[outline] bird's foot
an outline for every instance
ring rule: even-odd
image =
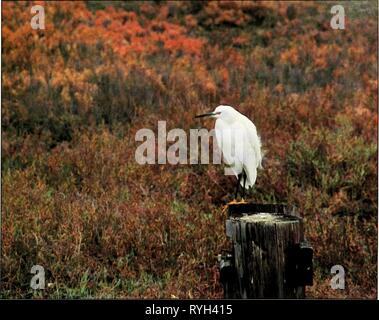
[[[236,200],[238,199],[234,199],[227,204],[235,204],[240,203]]]
[[[246,199],[245,201],[244,198],[240,198],[242,199],[239,201],[236,199],[234,199],[228,203],[228,205],[233,204],[242,204],[247,203]]]

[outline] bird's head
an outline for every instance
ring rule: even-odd
[[[236,112],[236,111],[233,107],[224,105],[219,105],[214,111],[203,114],[201,114],[194,117],[196,118],[200,118],[209,117],[217,119],[219,118],[223,118],[225,119],[232,115],[232,114]]]

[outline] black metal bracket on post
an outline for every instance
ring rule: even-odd
[[[236,291],[233,288],[236,283],[236,272],[234,264],[234,258],[232,253],[228,252],[224,252],[223,254],[219,254],[218,257],[219,266],[220,274],[220,282],[222,283],[224,290],[224,298],[228,299],[229,298],[236,298],[234,295]]]
[[[309,286],[313,285],[313,249],[309,244],[305,241],[296,245],[289,250],[288,255],[288,268],[286,274],[286,280],[292,287],[305,286]]]

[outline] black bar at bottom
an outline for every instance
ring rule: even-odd
[[[39,318],[44,317],[52,319],[56,316],[74,318],[78,311],[83,311],[87,319],[93,316],[111,320],[113,315],[118,319],[247,319],[270,318],[277,315],[281,316],[285,314],[300,319],[312,314],[312,318],[324,317],[336,312],[338,319],[344,319],[345,314],[351,316],[362,313],[369,314],[370,310],[378,306],[378,300],[369,300],[59,300],[0,300],[0,309],[4,315],[7,310],[13,318],[24,311],[28,317],[34,315]]]

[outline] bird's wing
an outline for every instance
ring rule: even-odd
[[[221,119],[216,120],[215,128],[216,138],[217,144],[222,153],[223,157],[225,163],[230,166],[231,169],[236,176],[242,172],[242,164],[241,159],[234,155],[235,142],[233,133],[235,132],[233,127]]]
[[[259,164],[256,150],[260,151],[260,145],[254,146],[255,141],[252,141],[253,132],[251,132],[252,128],[251,126],[247,127],[247,126],[238,122],[233,125],[234,130],[235,146],[235,157],[238,163],[241,163],[241,173],[242,171],[242,167],[245,171],[247,176],[246,182],[244,187],[248,189],[254,185],[256,180],[257,174],[257,168]],[[244,184],[243,179],[241,179],[241,187]]]
[[[244,154],[243,165],[243,169],[245,170],[247,177],[246,181],[245,188],[248,189],[254,185],[256,181],[257,175],[257,169],[258,165],[259,165],[257,161],[256,154],[252,149],[250,143],[246,149],[245,147]],[[241,178],[241,184],[243,187],[243,182]]]
[[[247,139],[255,155],[256,168],[262,168],[262,162],[261,141],[259,136],[258,136],[256,128],[254,124],[250,119],[245,116],[242,117],[244,117],[244,121],[242,123],[246,129],[247,135]]]

